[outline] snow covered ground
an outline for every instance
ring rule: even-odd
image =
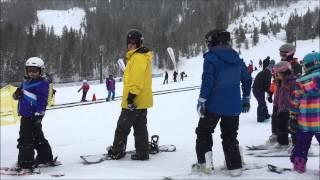
[[[116,101],[77,107],[47,111],[46,115],[43,121],[43,130],[52,147],[54,155],[58,156],[64,165],[43,170],[42,174],[26,177],[24,179],[36,179],[51,178],[48,174],[62,173],[66,175],[60,179],[160,179],[166,176],[172,176],[177,179],[186,178],[190,170],[190,165],[196,161],[195,148],[195,141],[196,137],[194,131],[197,125],[198,117],[195,108],[199,90],[193,90],[184,92],[154,96],[154,107],[148,111],[148,123],[149,135],[158,134],[160,138],[160,144],[175,144],[178,151],[171,153],[161,153],[151,157],[150,161],[139,162],[130,160],[130,156],[118,161],[107,161],[94,165],[82,165],[79,156],[85,154],[103,153],[108,145],[112,144],[114,132],[120,111],[120,101]],[[252,105],[250,113],[240,115],[239,141],[241,147],[248,145],[264,143],[271,132],[271,123],[256,123],[256,116],[257,102],[253,97],[251,101]],[[158,90],[200,85],[203,58],[199,56],[191,59],[184,59],[180,67],[189,75],[186,81],[172,82],[172,73],[170,72],[170,80],[168,85],[162,85],[162,78],[154,78],[153,83],[153,91]],[[311,179],[315,180],[319,179],[319,157],[311,157],[308,161],[306,173],[287,172],[280,175],[268,172],[266,168],[257,170],[245,171],[242,176],[236,179]],[[19,124],[1,127],[1,166],[10,166],[16,162],[18,152],[16,147],[18,135]],[[213,158],[216,171],[212,176],[203,178],[232,179],[223,171],[218,169],[224,165],[224,159],[221,144],[219,127],[214,134]],[[56,103],[80,101],[81,94],[76,91],[79,87],[69,87],[57,88]],[[256,158],[245,155],[243,159],[247,162],[270,163],[285,167],[292,167],[289,158]],[[88,95],[89,100],[95,92],[98,99],[106,96],[105,85],[92,85]],[[257,48],[257,50],[243,53],[250,57],[261,57],[264,48]],[[316,46],[311,41],[298,43],[306,43],[304,47],[298,48],[298,52]],[[131,132],[128,141],[128,149],[134,149],[133,136]],[[117,95],[121,95],[122,87],[121,83],[117,83]],[[267,49],[270,54],[277,52],[278,44],[274,44],[275,49]],[[319,145],[312,145],[313,152],[318,153]],[[9,179],[13,177],[4,176],[0,178]],[[268,104],[270,113],[272,105]],[[317,144],[314,139],[313,144]]]

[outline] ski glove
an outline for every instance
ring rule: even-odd
[[[21,98],[23,96],[23,92],[21,88],[17,88],[15,92],[14,92],[12,96],[13,98],[13,99],[17,100]]]
[[[34,120],[36,124],[40,124],[41,123],[44,116],[44,113],[42,113],[36,112],[34,115]]]
[[[267,99],[269,103],[273,103],[272,97],[273,93],[269,93],[268,91],[267,95],[268,93],[267,98]]]
[[[128,105],[128,109],[131,111],[135,110],[137,106],[134,104],[134,99],[136,96],[136,95],[129,92],[128,94],[127,101]]]
[[[289,115],[289,119],[288,128],[289,132],[293,133],[293,135],[296,131],[297,125],[298,127],[297,120],[297,114],[295,113],[290,112]]]
[[[242,102],[241,109],[242,113],[246,113],[249,112],[250,108],[250,97],[244,97],[242,98]]]
[[[205,112],[205,105],[206,99],[199,97],[197,107],[197,111],[200,117],[200,118],[204,118]]]

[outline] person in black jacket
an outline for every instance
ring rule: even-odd
[[[271,83],[272,73],[272,68],[275,63],[274,59],[273,61],[272,59],[269,64],[265,69],[258,73],[256,77],[255,78],[253,85],[253,93],[258,102],[257,115],[257,121],[259,122],[263,122],[267,119],[270,118],[266,104],[265,99],[265,92],[269,93],[268,94],[268,101],[271,102],[272,102],[272,92],[270,92],[269,88]]]
[[[270,58],[268,55],[263,61],[263,70],[267,68],[270,63]]]

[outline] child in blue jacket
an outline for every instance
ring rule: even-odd
[[[41,122],[45,114],[48,99],[49,87],[49,81],[41,76],[42,72],[43,74],[44,64],[43,60],[37,57],[31,57],[26,61],[25,66],[26,72],[26,76],[20,87],[14,92],[13,97],[14,99],[18,100],[18,112],[21,117],[18,143],[17,147],[19,150],[17,167],[16,170],[19,171],[24,171],[31,172],[38,164],[54,165],[54,162],[51,148],[42,131],[42,126]],[[37,153],[36,159],[34,159],[34,149]]]

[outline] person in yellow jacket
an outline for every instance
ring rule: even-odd
[[[152,61],[153,53],[147,48],[142,45],[143,37],[141,31],[134,29],[130,29],[127,34],[127,55],[126,53],[127,64],[124,71],[123,89],[122,104],[121,103],[122,110],[117,123],[113,144],[108,150],[108,156],[112,159],[120,159],[125,156],[127,137],[129,135],[131,127],[133,127],[134,131],[136,153],[131,155],[132,160],[149,160],[149,148],[147,124],[147,108],[153,107],[152,82]]]

